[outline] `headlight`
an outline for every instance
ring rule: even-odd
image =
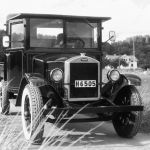
[[[61,80],[62,80],[63,76],[63,73],[61,69],[57,68],[55,69],[53,69],[50,73],[50,77],[53,81],[58,82]]]
[[[108,79],[112,81],[116,81],[119,80],[120,76],[120,74],[118,70],[114,70],[110,71],[107,75]]]

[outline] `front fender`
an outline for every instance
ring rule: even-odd
[[[121,74],[121,75],[120,79],[116,82],[112,82],[110,81],[104,85],[101,91],[102,91],[102,96],[105,98],[109,99],[110,101],[114,101],[114,100],[119,92],[120,91],[125,87],[136,86],[142,85],[141,84],[141,80],[138,76],[131,74]]]
[[[18,96],[17,97],[16,106],[21,106],[21,101],[22,93],[24,89],[24,87],[28,84],[39,87],[43,98],[43,102],[44,104],[46,103],[48,99],[52,98],[55,99],[55,104],[56,102],[58,106],[61,107],[63,106],[63,104],[62,100],[60,96],[51,85],[50,86],[46,80],[45,80],[41,74],[35,73],[28,74],[30,73],[26,74],[25,75],[22,79],[20,84]]]
[[[108,99],[112,101],[114,100],[118,92],[125,86],[129,85],[129,83],[127,79],[124,75],[121,75],[120,79],[116,82],[114,82],[110,81],[103,86],[101,92],[103,97]]]
[[[139,76],[132,74],[124,74],[124,75],[128,80],[130,84],[130,85],[141,86],[142,82],[141,78]]]
[[[122,98],[123,95],[130,96],[131,93],[136,93],[136,96],[140,97],[138,98],[141,99],[140,102],[140,104],[138,102],[137,105],[141,105],[142,105],[142,101],[140,94],[137,89],[134,85],[127,85],[125,86],[119,90],[115,97],[115,98],[113,102],[118,105],[123,104],[119,102],[123,99]]]
[[[19,90],[16,102],[16,106],[21,106],[21,98],[24,87],[28,84],[29,84],[40,87],[46,85],[47,83],[44,79],[42,75],[37,73],[29,73],[25,74],[21,81],[19,88]]]
[[[41,86],[47,85],[48,83],[47,82],[41,74],[37,73],[29,73],[31,74],[27,73],[29,74],[25,74],[24,78],[27,80],[28,84],[29,84],[40,87]]]

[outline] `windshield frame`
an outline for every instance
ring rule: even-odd
[[[84,19],[70,19],[54,18],[47,18],[50,19],[57,19],[62,20],[63,28],[63,40],[64,46],[62,47],[40,47],[32,46],[30,45],[31,39],[29,34],[29,44],[30,46],[28,47],[32,48],[32,47],[36,48],[40,48],[55,49],[87,49],[85,50],[92,49],[99,49],[99,46],[101,42],[102,44],[101,39],[100,41],[102,35],[101,34],[101,20],[99,21]],[[91,47],[75,48],[71,48],[67,47],[67,23],[69,22],[74,23],[72,22],[78,23],[82,23],[89,24],[87,25],[94,27],[90,24],[93,23],[97,24],[97,30],[96,28],[97,36],[97,47]],[[44,18],[30,18],[29,21],[29,25],[30,25],[29,29],[31,30],[31,19],[46,19]],[[30,30],[28,33],[30,34]],[[93,38],[95,37],[91,37]],[[91,39],[93,40],[95,39]]]

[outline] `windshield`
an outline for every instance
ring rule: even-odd
[[[37,47],[56,48],[97,48],[97,23],[83,22],[77,22],[69,21],[65,22],[65,29],[64,26],[63,20],[59,19],[31,19],[30,22],[30,46],[33,47]]]

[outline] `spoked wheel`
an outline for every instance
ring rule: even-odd
[[[118,135],[125,138],[131,138],[136,135],[140,127],[141,123],[142,112],[140,111],[129,111],[131,112],[127,112],[115,113],[114,112],[113,117],[112,121],[115,129]],[[142,101],[139,93],[135,87],[134,86],[130,86],[125,88],[120,92],[115,101],[115,104],[120,105],[142,105]]]
[[[1,93],[1,97],[0,102],[1,100],[0,105],[1,109],[0,110],[2,114],[7,115],[9,113],[10,107],[9,97],[8,86],[7,82],[2,82]]]
[[[33,140],[35,142],[40,142],[42,138],[44,129],[44,126],[38,127],[43,123],[41,122],[43,118],[42,115],[43,100],[42,99],[41,93],[38,87],[32,86],[28,84],[28,85],[25,86],[22,96],[22,105],[21,109],[22,113],[22,123],[24,135],[26,140]]]

